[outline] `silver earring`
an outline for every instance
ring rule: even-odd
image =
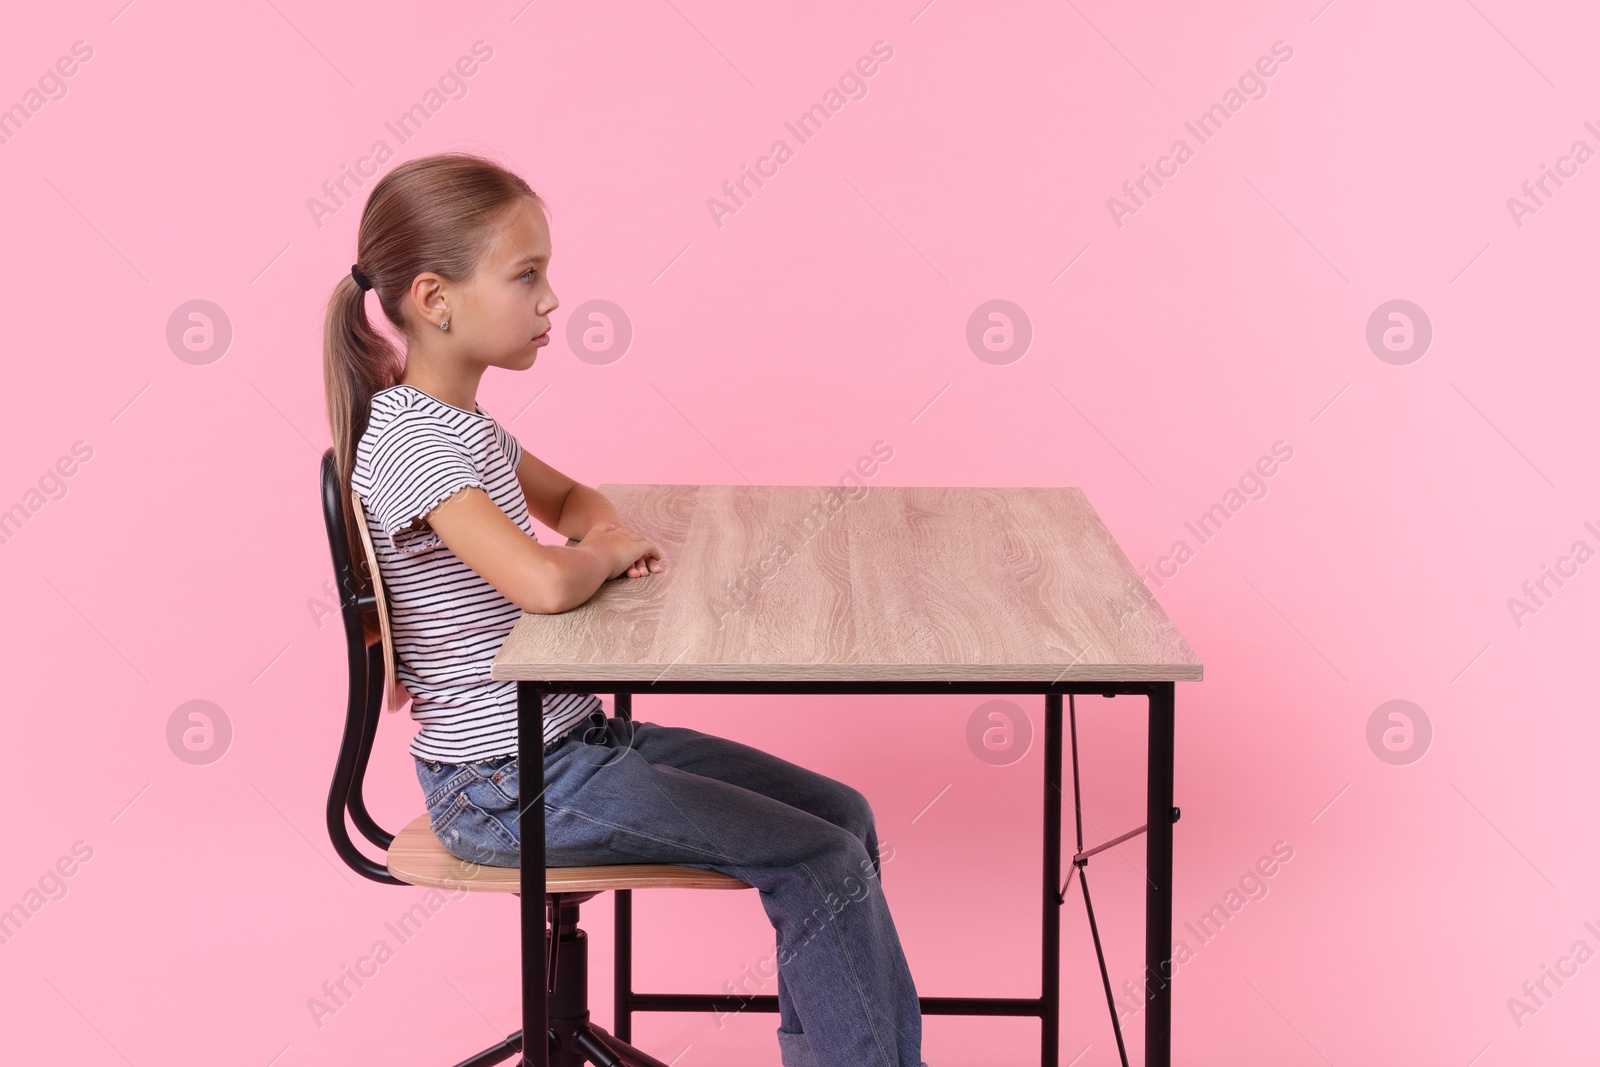
[[[440,327],[443,330],[448,330],[449,328],[448,320],[446,320],[441,322]]]

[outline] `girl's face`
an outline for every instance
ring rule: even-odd
[[[450,296],[449,340],[456,351],[469,353],[484,365],[519,370],[532,366],[539,350],[550,342],[550,314],[560,305],[547,277],[551,250],[549,230],[542,211],[535,202],[524,198],[495,222],[490,246],[471,282]]]

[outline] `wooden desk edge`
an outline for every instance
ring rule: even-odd
[[[1119,665],[1090,665],[1064,670],[1059,665],[894,665],[788,664],[708,664],[600,663],[568,664],[503,663],[497,658],[490,668],[492,680],[601,684],[608,682],[654,682],[666,679],[674,683],[703,682],[808,682],[888,684],[905,681],[1034,683],[1042,686],[1064,682],[1158,682],[1203,681],[1202,663]]]

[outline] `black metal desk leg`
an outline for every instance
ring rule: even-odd
[[[546,989],[547,946],[545,916],[545,827],[542,696],[533,682],[517,682],[519,729],[518,742],[520,863],[520,934],[523,1050],[523,1067],[548,1067],[549,1059]]]
[[[1057,1067],[1059,1060],[1060,1020],[1060,930],[1062,901],[1060,874],[1061,867],[1062,749],[1062,695],[1048,692],[1045,696],[1044,862],[1043,883],[1041,998],[1044,1002],[1041,1020],[1041,1067]]]
[[[631,1019],[632,975],[632,923],[631,890],[618,890],[613,892],[615,909],[614,966],[614,1016],[612,1032],[619,1040],[632,1043]],[[631,721],[631,693],[616,693],[614,697],[614,716]]]
[[[1145,1067],[1171,1067],[1171,963],[1172,903],[1175,698],[1173,682],[1157,683],[1149,694],[1147,809],[1147,856],[1145,977],[1148,987],[1145,1015]]]
[[[617,890],[612,893],[615,899],[614,940],[614,1017],[612,1031],[617,1038],[625,1042],[632,1042],[631,1016],[632,1012],[632,914],[630,890]]]

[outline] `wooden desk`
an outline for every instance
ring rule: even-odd
[[[571,691],[616,693],[623,708],[635,693],[898,693],[1043,694],[1045,755],[1042,992],[1039,998],[921,998],[924,1014],[1026,1015],[1042,1018],[1042,1064],[1058,1064],[1061,873],[1062,694],[1144,695],[1149,705],[1147,828],[1145,1064],[1170,1065],[1174,682],[1201,680],[1202,664],[1149,592],[1084,495],[1077,488],[599,485],[627,522],[660,546],[667,569],[642,579],[615,578],[582,606],[558,615],[523,615],[492,664],[491,678],[519,682],[519,769],[529,817],[522,838],[521,931],[524,1034],[546,1033],[542,694]],[[640,996],[676,1010],[714,1010],[715,996]],[[545,1044],[529,1040],[524,1062],[547,1067]],[[748,1009],[777,1010],[772,998],[754,998]]]

